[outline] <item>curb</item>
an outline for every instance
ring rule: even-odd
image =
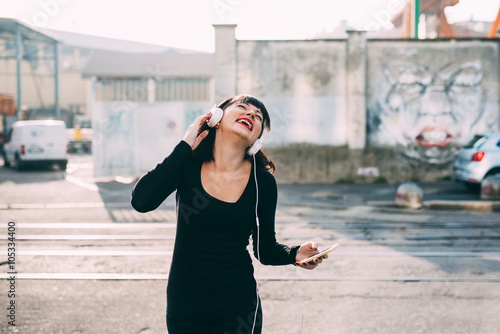
[[[367,211],[392,212],[417,213],[423,210],[433,210],[454,211],[467,210],[474,211],[495,212],[500,211],[500,201],[479,201],[469,200],[465,201],[455,200],[431,200],[429,201],[424,201],[421,207],[419,208],[406,207],[398,204],[394,201],[368,201],[363,205],[343,205],[323,203],[319,203],[288,201],[282,201],[278,203],[278,207],[281,205],[287,207],[291,206],[340,211],[352,210],[357,211]]]
[[[419,210],[423,209],[432,210],[461,210],[492,211],[500,211],[500,201],[462,201],[440,200],[433,200],[429,201],[425,201],[422,203],[422,207],[417,209],[406,207],[399,205],[394,201],[368,201],[366,205],[378,207],[395,208],[410,210]]]
[[[424,207],[431,209],[441,210],[445,209],[469,210],[488,211],[500,211],[500,201],[456,201],[436,200],[424,202]]]

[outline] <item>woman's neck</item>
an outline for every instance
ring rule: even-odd
[[[224,140],[221,136],[215,140],[213,153],[214,159],[212,163],[215,170],[228,172],[239,171],[243,168],[247,162],[245,158],[245,147],[243,147],[241,143],[229,140]]]

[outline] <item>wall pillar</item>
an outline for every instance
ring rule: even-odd
[[[346,61],[346,80],[347,132],[347,146],[351,149],[364,149],[366,145],[366,126],[367,122],[366,109],[366,77],[367,45],[366,36],[364,31],[347,31],[348,35],[346,49],[347,54]]]
[[[147,99],[148,103],[155,103],[156,97],[155,95],[156,91],[156,83],[154,79],[153,78],[149,78],[147,82]]]
[[[61,120],[62,118],[59,99],[59,52],[58,43],[57,41],[53,43],[54,53],[54,93],[55,117],[57,120]]]
[[[23,59],[24,49],[23,38],[21,30],[21,26],[18,22],[16,25],[16,61],[17,95],[16,94],[17,102],[17,109],[16,113],[17,117],[17,120],[22,120],[21,108],[22,104],[22,87],[21,80],[22,76],[21,69],[21,64]],[[8,126],[6,129],[7,131],[10,130],[13,121],[13,117],[8,117]]]
[[[236,53],[235,24],[218,24],[214,25],[215,30],[215,44],[214,67],[215,102],[218,103],[225,99],[236,95],[236,88],[237,84],[236,77],[236,62],[237,58]]]

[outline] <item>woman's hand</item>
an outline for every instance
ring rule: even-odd
[[[296,256],[296,261],[299,262],[309,257],[319,253],[318,246],[316,242],[309,241],[309,242],[302,244],[298,250]],[[321,263],[323,259],[327,259],[329,255],[325,254],[325,255],[310,262],[302,264],[296,264],[303,268],[311,270],[317,267]]]
[[[192,150],[195,150],[203,139],[208,135],[209,131],[208,129],[204,131],[198,135],[198,133],[201,127],[210,117],[212,113],[208,113],[210,114],[201,115],[197,117],[193,123],[189,125],[183,139],[185,142],[191,146]]]

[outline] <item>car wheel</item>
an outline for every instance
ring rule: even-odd
[[[58,163],[58,166],[60,170],[65,171],[67,167],[67,162],[60,162],[62,163]]]
[[[500,169],[498,168],[496,168],[490,171],[486,174],[485,178],[488,177],[498,174],[500,174]]]
[[[16,170],[20,171],[21,170],[23,169],[23,164],[18,154],[15,155],[16,166]]]
[[[10,164],[8,160],[7,159],[5,152],[3,152],[4,167],[10,167]]]

